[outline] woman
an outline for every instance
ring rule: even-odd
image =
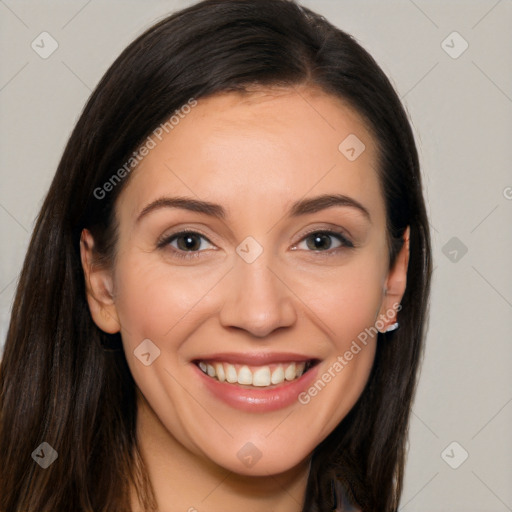
[[[322,17],[288,0],[210,0],[193,5],[159,22],[131,44],[111,66],[92,95],[71,136],[35,226],[20,279],[0,371],[0,508],[1,512],[37,511],[253,510],[264,511],[396,511],[401,493],[408,421],[422,349],[431,271],[430,241],[415,143],[406,114],[388,79],[364,49]]]

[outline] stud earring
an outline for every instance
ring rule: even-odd
[[[384,333],[393,331],[399,328],[399,324],[400,323],[396,322],[395,323],[388,326],[384,331],[379,331],[383,333]]]

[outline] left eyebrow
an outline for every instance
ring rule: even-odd
[[[302,199],[292,204],[288,214],[291,218],[314,213],[337,206],[348,207],[358,210],[371,222],[371,217],[367,208],[354,199],[348,196],[340,194],[326,194],[310,198]],[[178,208],[205,214],[211,216],[222,219],[226,219],[226,211],[221,205],[188,197],[161,197],[145,206],[136,219],[136,223],[149,213],[162,208]]]
[[[305,199],[298,201],[292,205],[289,215],[292,217],[314,213],[329,208],[338,206],[354,208],[360,212],[371,222],[371,216],[367,208],[363,206],[360,202],[348,196],[340,194],[326,194]]]

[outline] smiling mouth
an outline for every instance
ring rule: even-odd
[[[273,364],[257,366],[237,364],[219,361],[207,361],[202,360],[194,362],[205,375],[220,382],[252,388],[272,388],[288,382],[292,382],[300,378],[318,363],[318,360],[312,360],[296,362],[277,363]]]

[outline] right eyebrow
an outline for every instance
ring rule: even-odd
[[[329,208],[340,206],[353,208],[361,212],[371,223],[371,217],[368,209],[356,200],[348,196],[340,194],[324,194],[311,198],[302,199],[294,203],[287,214],[291,217],[296,217],[313,213]],[[227,216],[226,211],[221,205],[188,197],[176,197],[164,196],[155,200],[144,207],[137,217],[136,222],[138,222],[145,216],[158,209],[165,208],[179,208],[212,216],[224,220]]]
[[[159,198],[145,206],[137,217],[136,222],[138,222],[145,216],[151,212],[161,208],[180,208],[216,217],[224,220],[226,216],[226,210],[220,205],[209,202],[186,197],[166,197],[168,196]]]

